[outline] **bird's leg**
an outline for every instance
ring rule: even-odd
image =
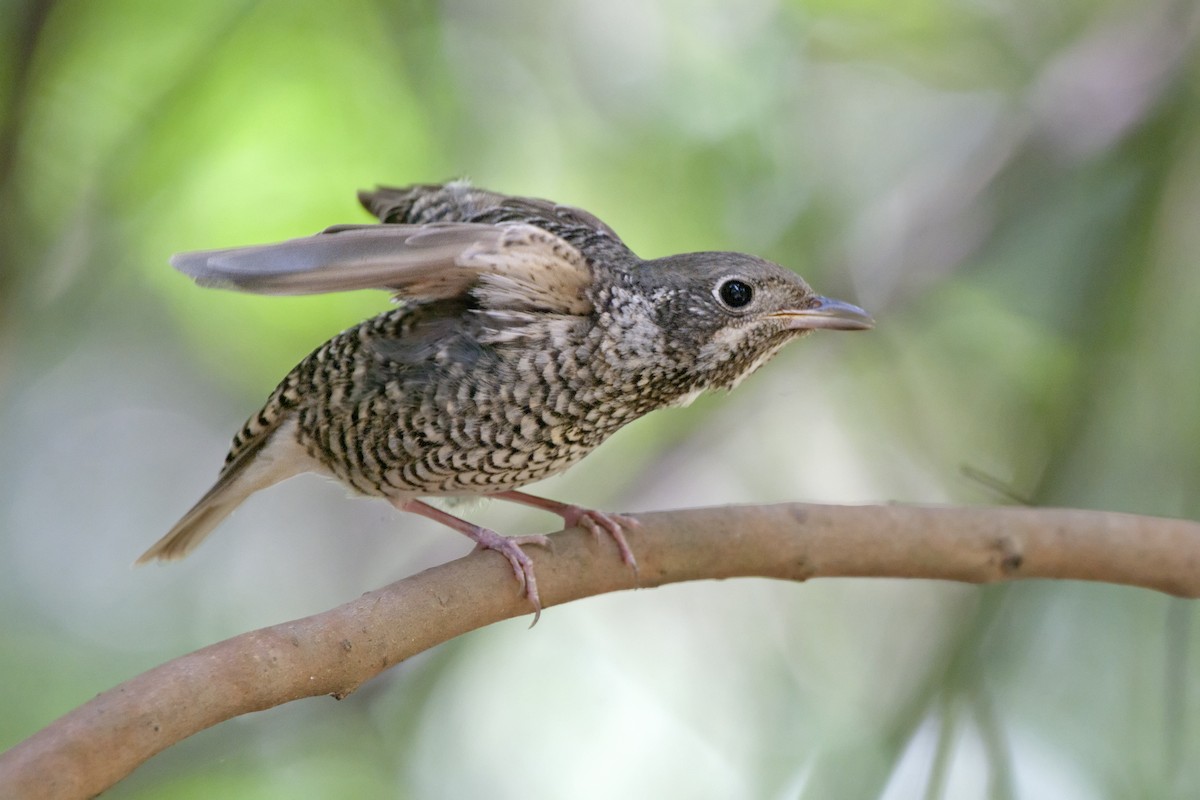
[[[464,534],[476,542],[477,548],[494,550],[507,558],[522,589],[536,611],[532,625],[540,619],[541,607],[532,561],[521,549],[522,545],[532,544],[547,547],[551,546],[549,538],[543,535],[530,535],[507,537],[490,530],[466,521],[419,500],[393,502],[398,509],[426,517]]]
[[[624,529],[633,529],[641,524],[635,519],[625,515],[588,509],[576,505],[563,503],[513,490],[490,495],[488,496],[548,511],[562,517],[566,527],[583,527],[598,538],[606,534],[612,538],[618,547],[623,562],[637,572],[636,560],[624,534]]]

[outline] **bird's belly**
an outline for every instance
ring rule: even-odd
[[[312,456],[324,464],[339,479],[362,494],[397,497],[490,494],[515,489],[563,471],[581,459],[627,421],[598,407],[579,407],[579,414],[560,413],[549,407],[530,408],[504,404],[455,403],[394,405],[374,402],[346,414],[328,410],[301,415],[301,439]]]

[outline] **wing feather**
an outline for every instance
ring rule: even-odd
[[[203,286],[269,294],[308,294],[375,288],[391,290],[397,297],[421,301],[448,299],[472,294],[484,310],[550,311],[555,313],[584,314],[592,308],[586,291],[591,282],[591,269],[578,249],[551,233],[531,225],[455,223],[346,225],[335,226],[317,235],[271,244],[182,253],[172,257],[170,264]]]

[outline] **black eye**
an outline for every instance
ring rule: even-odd
[[[749,284],[742,280],[734,278],[726,281],[719,286],[718,295],[721,301],[730,308],[742,308],[751,302],[753,295],[753,289]]]

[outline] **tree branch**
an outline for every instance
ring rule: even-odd
[[[239,635],[160,665],[100,695],[0,756],[0,796],[11,798],[90,798],[114,784],[155,753],[218,722],[304,697],[327,694],[342,698],[382,670],[464,632],[531,611],[520,595],[507,562],[496,553],[478,552],[386,586],[324,613]],[[1200,596],[1200,523],[1105,512],[1048,509],[881,506],[854,507],[786,504],[761,507],[729,507],[644,514],[629,538],[640,564],[640,588],[690,580],[755,576],[802,581],[814,577],[865,576],[925,578],[984,583],[1029,578],[1090,580],[1143,587],[1187,598]],[[578,529],[554,535],[552,553],[531,546],[543,604],[548,607],[595,594],[636,587],[634,575],[619,561],[612,546]]]

